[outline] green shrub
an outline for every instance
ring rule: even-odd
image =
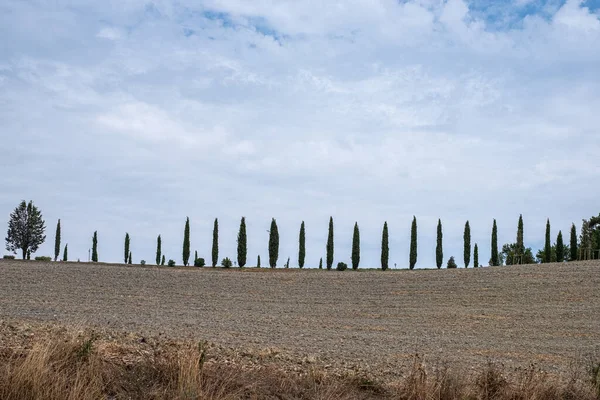
[[[225,268],[230,268],[232,265],[232,261],[227,257],[223,259],[221,265]]]
[[[5,255],[4,254],[3,259],[7,259],[14,260],[15,258],[15,256],[13,255]]]
[[[447,263],[447,268],[449,269],[453,269],[457,268],[457,265],[453,256],[451,257],[450,257]]]
[[[146,265],[146,261],[145,260],[141,260],[140,263],[140,265]]]
[[[48,256],[36,256],[35,259],[35,261],[40,261],[47,262],[52,261],[52,258]]]
[[[339,271],[345,271],[347,268],[347,264],[343,262],[339,262],[337,265],[336,269]]]
[[[174,260],[170,259],[169,258],[168,265],[170,267],[174,267],[176,264]]]
[[[194,266],[197,267],[203,267],[207,264],[205,264],[205,259],[203,258],[196,258],[194,262]]]

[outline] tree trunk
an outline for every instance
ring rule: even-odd
[[[22,251],[22,256],[23,260],[26,260],[27,249],[25,248],[23,248]]]

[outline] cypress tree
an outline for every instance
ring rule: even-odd
[[[565,260],[564,247],[562,232],[559,229],[559,231],[556,242],[556,261],[558,262],[562,262]]]
[[[269,232],[270,233],[269,238],[269,244],[268,248],[269,252],[269,264],[271,268],[276,268],[276,266],[279,254],[279,236],[278,229],[275,218],[272,218],[272,220]]]
[[[330,217],[328,233],[328,236],[326,248],[326,266],[329,271],[332,267],[334,258],[334,238],[333,223],[333,219],[334,218]]]
[[[474,245],[473,255],[474,261],[474,267],[477,268],[479,267],[478,248],[478,246],[476,242]]]
[[[261,262],[260,255],[258,255],[257,258],[257,268],[261,268]]]
[[[55,248],[54,261],[57,261],[58,258],[60,253],[61,241],[61,227],[60,218],[57,223],[55,238]]]
[[[412,270],[415,266],[417,262],[417,221],[415,216],[413,216],[413,219],[411,227],[411,231],[410,254],[410,260],[409,258],[410,263],[409,268]]]
[[[93,235],[92,252],[92,262],[98,262],[97,240],[97,231],[95,231]]]
[[[157,242],[156,257],[156,265],[159,265],[161,261],[161,245],[162,247],[161,240],[161,235],[159,234],[157,238]]]
[[[436,250],[436,265],[438,269],[440,269],[443,263],[443,233],[442,228],[441,219],[438,219],[437,231]]]
[[[518,263],[522,263],[522,257],[525,251],[524,243],[523,222],[522,213],[519,218],[518,225],[516,244],[516,255],[520,257],[520,262]]]
[[[187,217],[185,226],[184,231],[183,249],[182,254],[183,262],[184,266],[188,266],[189,262],[190,252],[190,230],[189,217]]]
[[[352,242],[352,256],[351,254],[352,262],[352,266],[353,270],[357,270],[359,266],[360,260],[360,235],[359,228],[357,224],[357,222],[355,222],[355,223]]]
[[[299,268],[303,268],[305,263],[305,225],[304,221],[302,221],[300,229],[299,238],[299,249],[298,262]]]
[[[388,227],[387,222],[384,222],[383,230],[382,232],[381,255],[381,267],[383,271],[387,270],[388,269],[389,259],[389,240]]]
[[[127,232],[125,237],[124,244],[124,263],[128,263],[128,258],[130,255],[130,237],[128,233]]]
[[[549,219],[547,219],[546,230],[545,238],[544,257],[544,263],[550,263],[551,261],[551,239],[550,234],[551,236],[550,229],[550,224]]]
[[[213,231],[212,253],[212,267],[216,266],[218,262],[219,249],[218,244],[218,219],[216,218],[215,217]]]
[[[130,250],[128,257],[128,264],[132,264],[132,254]]]
[[[237,258],[238,264],[240,268],[246,266],[247,252],[247,243],[246,228],[245,217],[242,217],[241,219],[239,231],[237,241]]]
[[[491,242],[491,265],[494,266],[499,266],[499,255],[498,251],[497,230],[497,224],[495,218],[493,221],[492,235]]]
[[[469,221],[468,220],[465,224],[464,232],[463,236],[464,244],[463,254],[464,258],[464,262],[465,268],[469,268],[468,267],[470,263],[471,253],[471,234]]]
[[[319,269],[322,269],[323,267],[323,260],[321,256],[319,263]]]
[[[68,244],[66,244],[64,248],[63,256],[63,260],[61,260],[65,262],[68,261]]]
[[[196,263],[196,262],[198,259],[198,255],[197,251],[195,251],[194,258],[194,267]]]
[[[578,245],[577,233],[576,228],[574,223],[573,223],[571,228],[570,237],[570,261],[576,261],[577,259]]]
[[[165,261],[166,261],[165,255],[162,255],[161,261],[161,265],[165,266],[163,265],[165,265]]]

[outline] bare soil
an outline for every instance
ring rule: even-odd
[[[417,353],[434,362],[441,360],[459,368],[474,369],[491,360],[514,368],[534,363],[551,373],[564,373],[584,358],[600,356],[600,261],[591,262],[448,270],[381,271],[373,270],[354,271],[185,268],[165,268],[99,264],[0,260],[0,319],[3,324],[47,324],[126,332],[182,340],[206,340],[216,345],[274,355],[302,364],[318,364],[327,368],[377,372],[378,376],[388,379],[402,375],[402,369]]]

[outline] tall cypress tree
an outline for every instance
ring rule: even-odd
[[[128,263],[128,258],[130,254],[130,237],[128,233],[127,232],[125,237],[124,244],[124,263]]]
[[[352,256],[351,254],[352,262],[352,266],[353,270],[357,270],[359,266],[360,260],[360,235],[359,228],[357,222],[355,222],[352,241]]]
[[[215,217],[213,231],[212,252],[212,267],[216,267],[216,266],[218,262],[219,249],[218,244],[218,219],[216,218]]]
[[[130,250],[128,257],[128,262],[126,263],[131,264],[132,264],[132,254]]]
[[[98,255],[97,246],[98,242],[97,237],[97,231],[95,231],[93,235],[92,252],[92,262],[98,262]]]
[[[162,245],[161,240],[161,235],[159,234],[157,238],[157,242],[156,257],[156,265],[159,265],[161,261],[161,254],[162,250],[161,249]]]
[[[54,261],[57,261],[58,258],[60,253],[61,241],[61,225],[60,218],[57,223],[55,238],[55,248]]]
[[[68,260],[68,243],[67,243],[64,248],[63,257],[62,261],[67,262]]]
[[[161,261],[161,265],[163,265],[164,267],[166,259],[165,255],[162,255]]]
[[[410,257],[409,259],[410,263],[409,268],[412,270],[415,266],[417,262],[417,221],[415,216],[413,216],[413,219],[411,227],[411,232],[410,253]]]
[[[194,266],[195,266],[198,259],[198,254],[196,249],[194,256]]]
[[[519,256],[519,263],[522,263],[522,258],[525,252],[524,241],[523,222],[522,213],[519,218],[518,225],[516,244],[516,255]]]
[[[477,268],[479,267],[478,248],[478,246],[476,242],[474,245],[473,255],[474,263],[474,267]]]
[[[441,219],[438,219],[437,231],[436,250],[436,265],[438,269],[440,269],[443,263],[443,233],[442,228]]]
[[[381,255],[381,267],[383,271],[387,270],[388,269],[389,259],[389,240],[388,227],[387,222],[384,222],[383,230],[382,232]]]
[[[499,266],[498,240],[497,237],[497,224],[495,218],[493,221],[492,235],[491,242],[491,265],[494,266]]]
[[[188,266],[189,262],[190,252],[190,231],[189,216],[188,218],[187,216],[184,230],[183,249],[182,254],[183,262],[184,266]]]
[[[558,262],[562,262],[565,260],[564,247],[562,232],[559,229],[559,231],[556,242],[556,261]]]
[[[546,229],[545,240],[544,253],[544,257],[543,259],[544,263],[550,263],[551,261],[551,240],[550,223],[548,218],[547,220]]]
[[[302,221],[300,229],[299,238],[299,247],[298,262],[299,268],[303,268],[305,263],[305,225],[304,221]]]
[[[242,217],[241,220],[238,234],[237,243],[237,259],[239,267],[244,267],[246,263],[247,253],[247,243],[246,228],[245,217]]]
[[[258,255],[257,258],[257,268],[261,268],[261,262],[260,255]]]
[[[319,267],[317,268],[322,269],[323,267],[323,260],[321,256],[319,263]]]
[[[326,266],[329,271],[332,267],[334,259],[334,238],[333,223],[333,219],[334,218],[330,217],[328,233],[328,236],[326,248]]]
[[[279,236],[278,229],[275,218],[272,218],[271,226],[269,231],[270,235],[269,236],[269,244],[268,248],[269,252],[269,264],[271,268],[276,268],[276,266],[279,254]]]
[[[570,261],[575,261],[577,260],[578,248],[578,244],[577,233],[576,228],[574,223],[573,223],[571,228],[570,237]]]
[[[466,269],[470,265],[471,255],[471,234],[470,225],[469,221],[466,221],[463,236],[463,259],[465,267]]]

